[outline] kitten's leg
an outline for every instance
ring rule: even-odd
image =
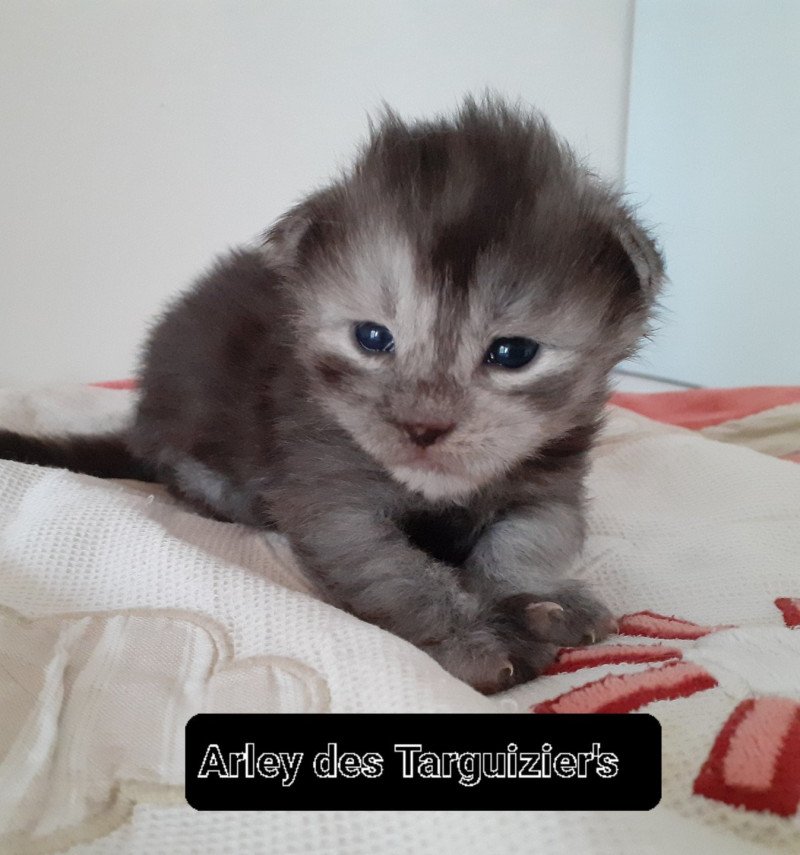
[[[354,504],[342,506],[341,495],[326,501],[320,490],[312,494],[305,488],[295,496],[283,489],[280,500],[272,504],[281,531],[288,536],[306,571],[329,600],[360,617],[410,641],[432,655],[444,668],[482,692],[494,692],[510,686],[514,670],[509,650],[492,625],[490,611],[485,613],[479,595],[465,591],[456,569],[439,562],[412,546],[399,528],[373,508]]]
[[[501,634],[512,648],[514,662],[531,676],[541,670],[542,643],[550,646],[551,659],[558,646],[570,646],[598,641],[616,630],[616,622],[608,609],[579,581],[564,577],[580,552],[584,538],[583,518],[579,508],[562,503],[554,503],[546,506],[519,509],[494,523],[480,538],[465,564],[464,577],[467,588],[480,597],[485,607],[494,610],[496,624],[503,627]]]

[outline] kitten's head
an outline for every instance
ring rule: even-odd
[[[432,499],[462,497],[501,476],[571,430],[591,423],[605,398],[608,373],[617,362],[631,353],[644,332],[663,274],[661,258],[651,240],[614,193],[580,167],[539,116],[524,114],[501,103],[468,101],[454,120],[407,124],[389,113],[375,130],[352,171],[339,182],[307,199],[267,234],[266,251],[284,265],[296,308],[297,356],[307,369],[312,393],[353,439],[398,481]]]

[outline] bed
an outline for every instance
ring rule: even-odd
[[[800,852],[800,389],[783,388],[616,395],[592,461],[589,539],[580,566],[621,619],[619,634],[596,646],[564,651],[546,676],[499,696],[485,697],[456,680],[413,646],[317,599],[282,537],[198,517],[151,483],[112,481],[3,461],[0,471],[0,851],[35,853],[167,853],[272,851],[278,853],[464,852],[655,853],[694,850],[714,853]],[[183,727],[192,714],[200,712],[471,712],[480,713],[649,712],[660,720],[664,737],[662,802],[648,814],[527,812],[328,812],[196,813],[183,798]],[[136,393],[124,383],[108,388],[82,386],[0,391],[0,426],[28,432],[103,431],[126,422]]]

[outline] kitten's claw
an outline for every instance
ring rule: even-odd
[[[500,602],[497,607],[500,613],[506,616],[510,629],[505,632],[517,638],[528,636],[528,643],[532,645],[543,642],[558,646],[573,646],[593,644],[618,631],[618,623],[608,609],[577,583],[566,583],[561,589],[551,593],[553,600],[543,600],[535,594],[522,594],[514,595]],[[516,650],[519,643],[515,643],[511,649]]]
[[[595,628],[590,627],[583,636],[582,644],[589,645],[596,643],[596,641],[605,639],[608,635],[612,635],[617,633],[619,629],[618,621],[610,614],[596,622]]]
[[[517,594],[502,600],[483,618],[440,641],[421,646],[449,672],[484,694],[494,694],[533,679],[553,662],[559,647],[596,643],[618,627],[607,608],[577,585],[564,587],[554,594],[554,600],[544,600],[533,594]]]
[[[448,671],[480,692],[488,695],[507,690],[518,684],[532,679],[554,661],[557,650],[553,645],[528,639],[524,644],[520,643],[514,644],[513,638],[502,638],[486,624],[477,624],[442,641],[422,647]]]

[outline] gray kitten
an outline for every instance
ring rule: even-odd
[[[387,112],[348,174],[302,201],[270,230],[260,248],[233,252],[171,306],[148,339],[140,376],[141,396],[134,424],[123,436],[36,439],[0,432],[0,455],[105,476],[156,479],[209,515],[260,527],[275,527],[288,537],[309,577],[330,601],[420,646],[455,676],[488,693],[531,679],[552,661],[559,646],[592,642],[615,630],[610,612],[580,584],[568,578],[584,539],[584,482],[588,450],[599,425],[611,367],[632,352],[645,329],[664,272],[657,248],[617,195],[584,170],[542,119],[493,100],[467,101],[455,118],[408,124]]]

